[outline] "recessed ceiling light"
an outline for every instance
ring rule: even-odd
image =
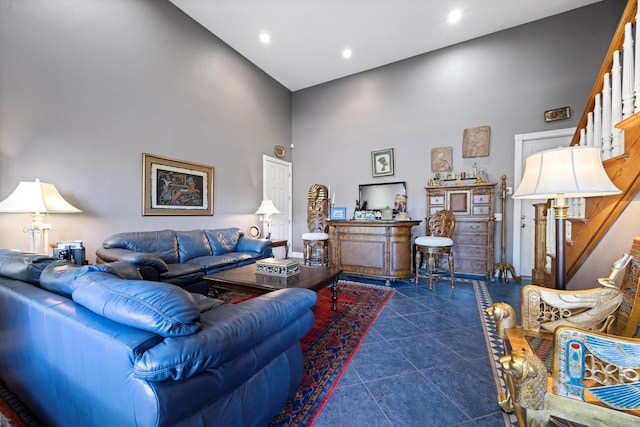
[[[342,56],[344,59],[348,59],[352,56],[352,52],[349,48],[345,48],[342,52]]]
[[[451,11],[448,16],[448,19],[449,23],[454,23],[458,22],[461,19],[462,15],[462,11],[458,9]]]
[[[271,40],[270,34],[266,32],[261,32],[259,36],[260,41],[264,44],[269,44]]]

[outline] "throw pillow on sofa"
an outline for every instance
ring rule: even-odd
[[[200,330],[200,310],[192,294],[179,287],[165,283],[136,280],[122,280],[111,274],[100,272],[90,272],[76,279],[77,284],[72,294],[73,301],[100,315],[120,323],[166,337],[190,335]]]

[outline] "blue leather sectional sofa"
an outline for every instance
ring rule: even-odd
[[[201,279],[204,275],[252,263],[259,259],[271,257],[272,252],[269,240],[246,238],[239,228],[183,231],[166,230],[160,231],[128,232],[115,234],[106,239],[96,253],[98,263],[124,260],[137,266],[145,278],[174,284],[182,287],[191,292],[207,293],[206,283]]]
[[[9,250],[0,250],[0,377],[46,426],[265,426],[295,394],[301,379],[304,364],[299,340],[312,327],[315,292],[302,289],[284,289],[234,305],[197,294],[192,294],[177,286],[165,283],[141,280],[137,268],[125,262],[80,266],[50,257]]]

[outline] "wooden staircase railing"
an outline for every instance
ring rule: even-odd
[[[578,271],[588,256],[634,197],[640,188],[640,111],[630,116],[615,126],[624,130],[624,153],[603,161],[604,168],[613,183],[623,192],[619,195],[589,198],[585,199],[585,215],[586,221],[572,223],[572,244],[565,247],[566,265],[566,275],[567,281]],[[584,130],[587,126],[589,113],[593,111],[596,104],[596,95],[603,92],[605,74],[611,72],[614,62],[614,51],[622,51],[625,37],[625,24],[635,22],[637,13],[637,0],[629,0],[622,16],[611,43],[572,141],[571,145],[578,145],[584,137]],[[553,272],[546,271],[544,283],[555,283],[554,279],[547,276]],[[640,54],[635,60],[635,66],[640,68]],[[638,38],[635,43],[640,43]],[[640,96],[637,92],[636,99]]]

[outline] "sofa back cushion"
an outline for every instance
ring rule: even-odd
[[[229,252],[236,252],[238,243],[238,241],[242,235],[242,233],[239,228],[228,228],[226,229],[204,230],[210,244],[214,256],[215,255],[222,255]]]
[[[42,272],[40,276],[40,287],[68,298],[71,298],[73,292],[79,284],[76,281],[77,278],[89,272],[96,271],[111,273],[123,279],[136,280],[141,280],[142,278],[136,267],[126,261],[118,261],[104,264],[80,266],[65,260],[59,260],[49,264]]]
[[[190,293],[174,285],[156,282],[137,280],[124,280],[112,274],[103,272],[90,272],[76,278],[76,286],[72,294],[73,301],[100,315],[120,323],[166,337],[184,336],[193,334],[200,329],[200,312],[197,302]]]
[[[52,262],[56,262],[58,259],[49,256],[9,249],[0,249],[0,275],[16,280],[24,281],[33,285],[38,285],[42,271]]]
[[[103,243],[103,248],[121,248],[131,250],[136,252],[151,253],[159,257],[167,263],[179,263],[178,246],[175,230],[163,230],[161,231],[133,232],[118,233],[109,237]]]
[[[204,230],[193,230],[191,231],[176,231],[176,235],[178,244],[178,250],[180,262],[181,264],[191,259],[203,256],[212,256],[212,250]]]

